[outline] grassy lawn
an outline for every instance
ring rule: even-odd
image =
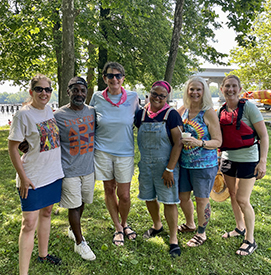
[[[168,252],[168,228],[163,215],[163,207],[161,207],[161,215],[165,231],[161,236],[147,241],[142,239],[142,234],[153,224],[146,208],[145,203],[137,199],[138,189],[138,172],[137,163],[139,159],[139,154],[136,147],[135,172],[132,182],[131,193],[132,204],[128,220],[129,224],[138,234],[136,241],[128,241],[126,238],[124,247],[115,247],[112,243],[112,236],[114,232],[114,228],[104,202],[102,182],[96,182],[93,205],[86,205],[82,220],[83,233],[97,257],[96,261],[90,262],[82,260],[80,256],[73,252],[73,242],[67,236],[68,221],[67,216],[67,210],[54,205],[54,214],[52,214],[52,224],[49,248],[49,253],[62,257],[62,265],[58,267],[37,263],[36,259],[38,255],[37,242],[36,238],[29,271],[29,275],[47,274],[80,275],[101,274],[105,275],[156,274],[183,274],[190,275],[199,274],[203,275],[244,274],[271,274],[271,181],[271,148],[269,152],[269,156],[267,164],[267,173],[264,179],[257,181],[250,199],[256,214],[255,237],[258,247],[252,256],[244,257],[234,255],[243,240],[239,238],[222,239],[222,234],[226,231],[233,230],[235,226],[234,219],[229,199],[222,203],[218,203],[211,200],[212,214],[207,231],[208,240],[201,246],[197,248],[189,248],[186,244],[194,233],[183,234],[178,236],[182,251],[181,258],[171,259]],[[0,131],[0,156],[1,162],[0,175],[0,274],[18,274],[18,238],[21,222],[21,214],[20,203],[15,184],[15,171],[8,156],[7,140],[8,128],[2,127]],[[184,217],[179,207],[179,224],[184,223]],[[269,137],[271,132],[269,127]]]

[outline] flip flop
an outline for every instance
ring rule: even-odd
[[[235,232],[239,234],[237,235],[230,235],[231,232],[227,232],[227,237],[225,237],[221,236],[224,238],[237,237],[241,236],[245,236],[246,229],[242,230],[244,231],[239,230],[237,227],[232,231],[236,231]]]
[[[153,237],[154,237],[159,234],[159,233],[163,231],[163,226],[158,230],[157,230],[153,228],[148,229],[143,235],[143,238],[147,239]]]
[[[127,225],[127,226],[123,228],[124,235],[130,240],[135,240],[137,236],[137,233],[134,231],[133,230],[130,226]],[[133,232],[126,234],[125,231],[126,230],[129,229]],[[135,235],[135,237],[129,238],[131,235]]]
[[[181,233],[194,232],[196,231],[196,226],[195,228],[191,228],[186,225],[187,224],[183,224],[179,226],[178,227],[178,233]]]
[[[119,246],[123,246],[124,244],[124,240],[116,240],[115,239],[116,236],[122,234],[123,235],[123,239],[124,239],[124,233],[121,231],[117,231],[119,232],[115,232],[113,235],[113,240],[112,241],[114,245]],[[118,243],[120,244],[115,244]]]
[[[197,247],[203,244],[207,239],[208,238],[204,239],[201,237],[197,235],[194,235],[194,237],[186,244],[190,247]],[[189,245],[188,243],[190,243],[194,245]]]

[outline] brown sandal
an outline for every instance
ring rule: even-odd
[[[178,226],[178,233],[181,233],[194,232],[196,231],[196,227],[194,228],[190,228],[185,224],[181,224],[183,225]]]
[[[197,235],[193,235],[195,236],[186,244],[190,247],[197,247],[203,244],[207,239],[208,238],[204,239],[201,237]],[[194,244],[192,246],[187,244],[190,242],[192,244]]]

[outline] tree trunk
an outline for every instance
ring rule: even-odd
[[[59,95],[59,107],[63,106],[69,102],[69,99],[67,93],[67,86],[69,81],[74,75],[74,64],[75,60],[74,53],[74,21],[75,17],[74,4],[74,0],[62,0],[63,22],[63,31],[62,42],[63,52],[62,59],[61,82],[61,87]]]
[[[54,46],[55,51],[56,55],[57,63],[57,71],[58,89],[58,93],[60,96],[61,84],[61,77],[62,59],[62,35],[60,29],[61,26],[60,21],[59,13],[56,9],[55,11],[55,17],[56,15],[55,23],[53,27]]]
[[[105,64],[108,60],[108,54],[106,46],[100,45],[99,50],[98,72],[98,90],[101,91],[105,89],[106,88],[106,84],[104,82],[102,74],[102,71]],[[107,29],[106,24],[107,26],[106,20],[108,20],[108,16],[110,12],[110,9],[103,9],[101,6],[100,10],[100,14],[101,20],[100,19],[101,25],[101,31],[106,41],[107,41]]]
[[[95,74],[94,72],[95,68],[92,66],[90,65],[88,66],[87,77],[88,91],[86,99],[86,104],[89,104],[94,91],[94,78]],[[95,46],[90,42],[89,41],[88,50],[89,57],[93,56],[95,50]]]
[[[171,84],[174,71],[175,64],[177,56],[179,43],[182,26],[182,15],[184,3],[185,0],[176,0],[176,3],[174,17],[174,25],[171,42],[168,60],[164,79]]]

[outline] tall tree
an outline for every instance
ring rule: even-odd
[[[174,23],[170,47],[168,60],[167,63],[165,75],[164,79],[171,84],[174,71],[175,64],[177,57],[179,44],[182,26],[183,18],[183,11],[184,1],[186,0],[176,0],[174,16]]]
[[[73,0],[63,0],[62,5],[63,19],[63,23],[62,46],[63,51],[62,58],[61,81],[61,85],[59,89],[59,106],[61,106],[68,103],[69,99],[67,93],[67,86],[69,81],[74,75],[75,50],[74,45],[74,21],[75,17],[74,2]]]

